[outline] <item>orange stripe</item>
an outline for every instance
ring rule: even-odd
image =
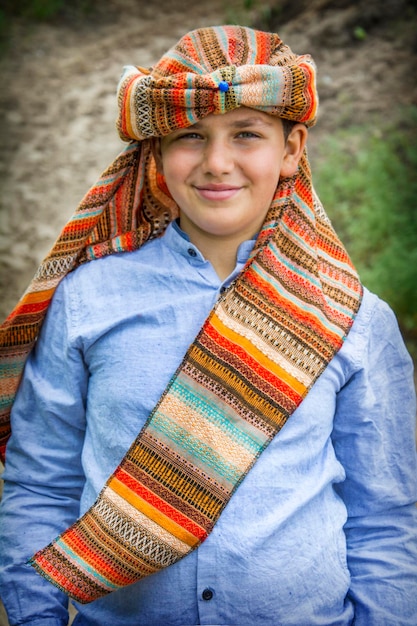
[[[341,339],[339,335],[331,331],[323,325],[314,312],[301,309],[295,305],[288,299],[282,296],[260,277],[250,267],[246,274],[247,282],[253,285],[253,288],[273,302],[275,307],[281,306],[284,311],[305,328],[325,339],[329,345],[320,345],[316,344],[315,347],[320,353],[320,349],[326,349],[326,354],[330,348],[333,351],[335,347],[340,347]]]
[[[223,349],[231,353],[243,362],[249,371],[264,381],[297,406],[301,403],[302,394],[305,393],[306,387],[297,381],[298,391],[291,388],[287,382],[278,376],[275,375],[258,362],[253,359],[244,349],[228,340],[216,330],[214,326],[211,327],[207,326],[206,331],[209,336]],[[245,371],[239,372],[245,377]]]
[[[123,470],[120,467],[116,472],[112,481],[108,484],[114,491],[127,500],[130,504],[156,522],[173,535],[188,545],[193,546],[197,545],[199,541],[203,541],[207,536],[207,531],[146,488]]]
[[[47,308],[50,302],[50,297],[46,300],[42,301],[33,303],[29,302],[27,303],[23,302],[18,308],[16,312],[16,316],[24,315],[29,314],[38,313],[42,311]]]
[[[188,531],[194,536],[202,540],[207,536],[206,530],[188,517],[181,513],[175,508],[170,505],[163,499],[158,496],[152,491],[146,487],[122,468],[118,468],[114,475],[132,491],[136,493],[140,497],[156,508],[159,508],[162,513],[170,515],[171,519]]]
[[[280,366],[269,358],[250,341],[227,326],[221,321],[217,315],[212,315],[210,320],[212,327],[216,329],[219,338],[226,339],[229,343],[229,349],[236,354],[236,346],[239,346],[239,357],[255,372],[274,386],[284,389],[285,394],[287,390],[292,396],[294,390],[298,395],[302,395],[305,391],[306,387]],[[210,335],[209,326],[207,330]]]
[[[90,594],[85,593],[85,592],[73,583],[73,581],[65,576],[58,570],[41,554],[33,562],[42,569],[47,576],[53,581],[58,583],[69,595],[71,595],[81,602],[88,602],[96,598],[95,590],[92,590]]]
[[[134,86],[134,82],[137,80],[137,75],[133,75],[131,79],[126,86],[124,90],[123,105],[122,110],[126,112],[123,118],[125,133],[132,138],[135,134],[133,130],[132,126],[130,122],[131,116],[131,105],[130,107],[131,92]]]
[[[96,546],[92,547],[89,542],[89,535],[84,532],[79,526],[75,526],[63,535],[61,541],[65,544],[77,555],[101,575],[106,578],[112,583],[121,585],[130,583],[131,579],[126,576],[121,576],[117,569],[113,566],[108,558],[104,559],[97,550]],[[93,530],[89,532],[97,532]],[[96,580],[94,576],[91,577]]]
[[[33,292],[29,293],[23,298],[22,302],[27,303],[36,303],[43,302],[49,300],[52,296],[54,292],[55,288],[51,288],[51,289]]]

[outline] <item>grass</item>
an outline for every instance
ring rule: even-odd
[[[417,137],[417,107],[402,111],[401,117],[385,127],[371,125],[350,129],[336,134],[324,142],[320,151],[321,157],[315,167],[315,186],[338,233],[345,244],[361,276],[363,283],[389,303],[396,314],[411,351],[417,356]]]

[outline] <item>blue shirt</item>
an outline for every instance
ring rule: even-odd
[[[390,308],[367,290],[348,339],[303,402],[257,462],[227,506],[211,535],[199,549],[165,570],[86,606],[78,606],[77,626],[197,625],[344,626],[415,626],[417,619],[417,547],[415,423],[415,400],[411,363]],[[56,293],[36,348],[28,361],[13,413],[13,434],[8,448],[0,526],[0,593],[12,624],[61,626],[67,623],[66,597],[24,562],[63,530],[91,505],[133,441],[221,292],[243,267],[254,242],[241,244],[234,273],[222,284],[213,268],[174,223],[162,238],[148,243],[136,252],[115,255],[84,265],[65,278]]]

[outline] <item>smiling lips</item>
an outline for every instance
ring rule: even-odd
[[[227,200],[231,198],[239,192],[241,188],[240,186],[233,186],[229,184],[207,184],[209,185],[195,186],[196,191],[203,199],[211,201],[223,201]]]

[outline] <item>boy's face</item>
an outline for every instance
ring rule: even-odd
[[[280,176],[289,176],[295,172],[302,149],[295,155],[291,141],[285,142],[281,120],[259,111],[243,107],[222,115],[210,115],[188,129],[180,129],[161,139],[156,148],[158,167],[163,173],[170,192],[180,209],[180,226],[190,237],[196,244],[202,237],[245,240],[253,237],[261,227],[276,190]]]

